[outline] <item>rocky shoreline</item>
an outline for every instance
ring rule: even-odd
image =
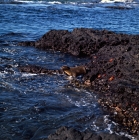
[[[55,133],[53,134],[51,134],[49,135],[47,140],[129,140],[129,138],[123,136],[119,136],[115,134],[111,134],[101,133],[99,134],[91,132],[81,132],[76,130],[76,129],[66,127],[62,127],[58,129],[57,129]]]
[[[76,28],[71,32],[64,30],[52,30],[42,36],[43,37],[36,41],[21,42],[17,45],[26,46],[33,46],[39,49],[46,50],[60,51],[64,53],[69,53],[75,56],[80,57],[86,57],[91,61],[84,66],[89,70],[83,76],[82,83],[78,84],[81,86],[89,86],[93,90],[99,94],[99,98],[98,102],[103,106],[104,110],[109,112],[111,115],[111,119],[112,119],[123,126],[125,130],[129,131],[130,134],[138,135],[139,133],[139,82],[139,35],[130,35],[115,33],[110,31],[104,30],[99,30],[80,28],[81,29]]]

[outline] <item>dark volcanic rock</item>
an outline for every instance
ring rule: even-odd
[[[24,66],[19,66],[18,68],[20,72],[32,73],[39,74],[62,74],[63,73],[62,70],[56,70],[44,68],[39,66],[31,65],[26,65]]]
[[[128,138],[121,136],[120,136],[113,134],[106,134],[104,133],[98,134],[91,132],[81,132],[74,129],[72,128],[63,127],[59,128],[54,134],[49,135],[47,140],[129,140]]]
[[[73,55],[82,57],[87,56],[90,58],[90,62],[86,65],[87,69],[87,73],[83,76],[83,80],[86,85],[86,83],[95,91],[101,93],[99,98],[99,102],[103,107],[106,111],[111,112],[111,117],[117,122],[123,126],[127,130],[133,134],[138,134],[139,132],[139,72],[139,35],[134,35],[118,34],[110,31],[102,30],[102,31],[91,29],[77,28],[70,32],[66,30],[54,30],[50,31],[37,41],[35,42],[30,41],[26,42],[20,42],[19,45],[26,46],[34,46],[37,48],[45,50],[51,50],[71,53]],[[40,72],[42,70],[36,70]]]
[[[76,56],[88,56],[96,52],[98,52],[99,49],[105,46],[116,46],[121,44],[122,45],[126,45],[130,42],[132,38],[130,36],[121,34],[117,34],[113,32],[107,31],[106,30],[100,31],[92,29],[85,29],[83,28],[79,29],[77,28],[70,32],[66,30],[52,30],[42,36],[39,40],[35,42],[31,41],[24,42],[20,42],[19,45],[26,46],[34,46],[37,48],[43,49],[44,50],[48,50],[50,49],[63,52],[68,52]]]
[[[118,45],[115,47],[110,46],[106,46],[100,49],[97,54],[93,55],[91,60],[88,64],[88,67],[91,71],[84,76],[84,80],[88,80],[89,79],[92,84],[92,88],[97,91],[99,91],[102,93],[99,101],[109,112],[113,112],[113,116],[112,117],[115,121],[124,126],[129,132],[134,133],[139,133],[139,102],[138,104],[139,96],[139,74],[138,70],[139,58],[139,45],[131,45],[127,44],[129,45]]]
[[[131,7],[121,6],[106,6],[106,8],[116,9],[121,10],[126,10],[133,9]]]

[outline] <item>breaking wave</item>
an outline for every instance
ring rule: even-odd
[[[0,0],[0,4],[23,4],[21,3],[26,4],[31,4],[29,3],[34,4],[71,4],[69,3],[73,4],[77,4],[80,3],[78,4],[87,3],[93,3],[100,2],[100,0],[40,0],[42,1],[38,0],[2,0],[1,2]]]
[[[135,0],[40,0],[42,1],[38,0],[1,0],[0,3],[1,4],[88,4],[92,3],[90,4],[97,3],[131,3],[138,2],[138,0],[134,1]]]
[[[134,1],[132,0],[101,0],[101,3],[132,3]]]

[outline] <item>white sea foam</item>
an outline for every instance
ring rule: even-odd
[[[61,2],[57,1],[54,1],[50,2],[47,3],[51,4],[63,4]]]
[[[108,126],[104,129],[107,131],[111,134],[115,133],[116,134],[118,135],[127,137],[132,140],[136,140],[136,138],[131,135],[127,134],[129,133],[122,132],[122,131],[118,133],[113,131],[112,129],[112,125],[117,126],[118,124],[119,123],[114,123],[116,122],[110,120],[109,117],[109,115],[105,115],[104,118],[104,123]]]
[[[23,4],[21,3],[26,4],[46,4],[44,3],[53,4],[63,4],[59,1],[51,1],[37,0],[4,0],[0,3],[17,3],[21,4],[19,3]]]
[[[23,72],[22,77],[26,77],[38,75],[36,74],[28,73],[24,73]]]
[[[1,3],[6,4],[32,4],[36,3],[37,4],[42,3],[46,3],[46,1],[41,1],[37,0],[39,1],[31,0],[1,0],[0,3],[3,4]]]
[[[101,3],[118,3],[116,2],[121,3],[132,3],[134,1],[132,0],[101,0]]]
[[[63,94],[64,98],[66,98],[66,99],[69,103],[73,104],[78,107],[85,106],[90,106],[95,108],[96,106],[97,101],[96,103],[95,98],[92,94],[89,93],[91,92],[86,92],[85,90],[81,90],[77,88],[73,88],[75,89],[70,91],[72,92],[67,91],[70,93],[74,92],[72,93],[74,94],[68,94],[67,96],[67,94]],[[80,98],[77,97],[81,96],[80,97]],[[63,92],[65,93],[65,91]]]
[[[14,0],[14,2],[25,3],[34,3],[34,1],[29,1],[31,0],[28,1],[24,0],[26,1],[22,0]]]
[[[79,0],[75,1],[77,0],[73,1],[67,0],[68,1],[64,1],[58,0],[60,1],[54,1],[56,0],[53,1],[49,0],[51,1],[47,0],[4,0],[0,2],[1,3],[17,3],[21,4],[19,3],[23,4],[21,3],[25,4],[23,3],[28,4],[61,4],[65,3],[63,4],[79,5],[82,4],[80,5],[85,5],[87,4],[92,5],[92,4],[100,2],[101,3],[132,3],[135,1],[133,0],[96,0],[90,1],[92,0],[88,1],[79,1],[81,0],[77,1]]]

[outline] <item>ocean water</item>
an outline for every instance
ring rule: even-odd
[[[34,140],[41,140],[46,138],[49,134],[54,132],[58,127],[65,126],[73,127],[81,131],[88,130],[98,132],[102,132],[115,133],[128,136],[128,132],[123,132],[122,128],[117,124],[109,119],[108,115],[101,107],[97,102],[97,95],[90,90],[80,89],[69,86],[70,80],[64,75],[44,75],[25,73],[18,72],[18,66],[23,65],[32,64],[52,69],[58,69],[63,65],[75,66],[88,62],[88,59],[83,59],[77,58],[68,54],[63,54],[59,52],[50,52],[52,51],[45,52],[32,47],[22,47],[17,45],[17,42],[29,40],[37,40],[45,33],[53,29],[65,29],[71,31],[75,28],[85,28],[104,29],[129,34],[139,34],[139,1],[129,0],[56,0],[58,1],[48,0],[0,0],[0,139],[5,140],[25,140],[29,139]],[[116,9],[116,7],[124,7],[124,10]],[[110,8],[110,6],[115,6],[115,9]]]

